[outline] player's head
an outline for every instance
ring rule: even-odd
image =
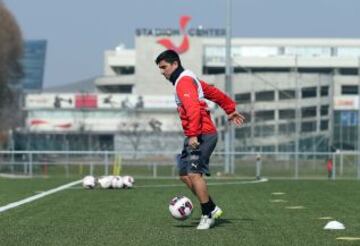
[[[179,67],[181,67],[181,61],[179,55],[173,50],[167,50],[159,54],[155,61],[155,62],[158,66],[162,75],[167,79],[170,79],[171,74]]]

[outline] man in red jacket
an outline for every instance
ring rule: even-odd
[[[167,50],[158,55],[155,61],[159,68],[162,75],[174,85],[176,90],[175,99],[177,104],[177,108],[185,136],[184,146],[182,152],[177,158],[177,162],[180,178],[197,197],[201,205],[202,215],[197,229],[208,229],[215,224],[215,219],[220,217],[223,212],[213,201],[208,192],[206,183],[203,177],[204,174],[210,177],[209,166],[209,159],[216,145],[217,139],[217,130],[211,118],[209,109],[204,99],[210,100],[216,103],[227,113],[229,121],[239,126],[243,123],[245,119],[236,109],[236,103],[224,93],[218,89],[197,78],[195,74],[190,71],[183,68],[178,54],[172,50]]]

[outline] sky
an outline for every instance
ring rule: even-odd
[[[129,49],[134,47],[135,28],[178,28],[178,20],[181,15],[189,15],[193,17],[188,27],[196,27],[201,25],[205,28],[225,28],[226,22],[226,0],[133,0],[129,1],[121,0],[3,0],[16,19],[22,31],[24,40],[46,39],[48,43],[44,81],[44,87],[61,85],[97,76],[101,76],[103,72],[104,51],[113,49],[122,42]],[[360,0],[232,0],[232,33],[234,37],[322,37],[345,38],[360,38],[360,16],[358,12],[360,8]]]

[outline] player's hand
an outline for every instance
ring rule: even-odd
[[[245,117],[243,115],[236,111],[234,111],[234,112],[228,115],[228,121],[236,125],[237,126],[241,126],[245,121]]]
[[[198,142],[198,138],[196,136],[194,137],[190,137],[189,140],[188,145],[194,149],[195,149],[201,144]]]

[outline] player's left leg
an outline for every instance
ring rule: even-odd
[[[213,204],[210,202],[206,183],[201,173],[189,173],[189,177],[190,177],[193,188],[194,191],[201,205],[202,213],[202,215],[199,224],[196,229],[203,230],[208,229],[212,227],[215,223],[215,219],[211,217],[211,211],[216,207],[211,205]]]
[[[217,140],[217,134],[209,134],[207,135],[202,135],[200,139],[201,144],[199,148],[200,150],[200,158],[202,166],[203,173],[206,175],[210,175],[209,167],[210,157],[212,154],[216,146]],[[209,202],[211,209],[211,217],[215,219],[217,219],[221,217],[223,213],[222,209],[216,205],[212,199],[212,198],[209,194]]]

